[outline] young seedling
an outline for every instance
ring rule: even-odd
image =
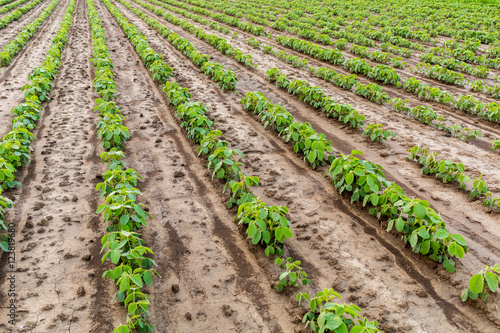
[[[463,302],[467,301],[469,298],[475,301],[478,297],[483,300],[486,300],[489,292],[494,293],[499,289],[500,265],[496,264],[493,267],[485,266],[485,269],[478,273],[472,276],[469,282],[469,287],[462,292],[461,297]]]

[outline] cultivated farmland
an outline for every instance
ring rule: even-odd
[[[365,332],[500,332],[499,289],[500,267],[500,7],[444,1],[288,0],[0,0],[0,157],[0,332]]]

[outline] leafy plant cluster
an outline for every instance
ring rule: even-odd
[[[496,264],[493,266],[486,266],[485,264],[485,269],[477,274],[473,275],[469,281],[469,287],[462,292],[461,298],[465,303],[469,298],[475,301],[478,297],[483,300],[486,300],[489,292],[494,293],[500,288],[499,280],[500,276],[500,265]]]
[[[423,62],[421,62],[412,69],[414,72],[419,73],[442,82],[449,84],[454,84],[464,86],[469,82],[464,76],[463,74],[455,72],[456,71],[449,70],[439,65],[433,65]]]
[[[350,105],[335,102],[332,98],[324,94],[319,87],[310,86],[308,83],[302,80],[289,81],[285,75],[280,73],[280,71],[276,68],[271,68],[266,72],[268,80],[274,83],[279,87],[288,91],[288,92],[298,96],[300,100],[304,101],[312,106],[325,112],[328,117],[334,118],[343,123],[348,124],[353,128],[356,128],[362,126],[366,120],[366,116],[353,109]]]
[[[285,51],[281,50],[282,51],[274,52],[270,53],[273,54],[278,58],[296,67],[308,69],[306,68],[309,68],[309,63],[307,59],[302,58],[289,54],[288,55]]]
[[[354,90],[353,90],[355,94],[363,97],[374,103],[381,105],[385,103],[389,100],[389,96],[383,91],[382,87],[374,83],[371,83],[364,85],[357,81],[354,86]]]
[[[219,31],[225,34],[229,34],[231,32],[230,31],[227,27],[220,25],[213,21],[211,21],[199,15],[195,14],[192,13],[187,10],[174,6],[172,6],[162,1],[161,6],[175,13],[176,13],[193,20],[199,23],[204,25],[208,25],[211,28]]]
[[[0,9],[0,14],[6,13],[7,12],[18,6],[23,4],[31,0],[18,0],[13,2],[12,2],[1,8]]]
[[[395,132],[394,131],[386,130],[383,129],[383,125],[379,124],[369,124],[363,133],[363,136],[368,136],[372,142],[373,141],[380,142],[387,139],[390,135],[394,138],[396,138]]]
[[[411,116],[415,119],[426,125],[432,126],[438,129],[449,133],[453,136],[459,138],[460,140],[467,141],[472,138],[481,137],[482,133],[478,130],[472,129],[458,125],[446,126],[444,116],[438,114],[429,106],[420,105],[413,108],[406,106],[407,100],[403,100],[399,98],[394,98],[389,101],[395,111],[407,114]]]
[[[11,114],[16,117],[12,120],[11,130],[5,135],[0,143],[0,231],[7,228],[4,219],[5,209],[13,207],[13,201],[1,195],[5,189],[21,185],[16,179],[18,169],[28,164],[31,157],[31,144],[35,139],[32,133],[36,128],[36,122],[40,119],[42,110],[41,101],[47,101],[56,75],[61,65],[61,52],[66,44],[69,31],[71,27],[75,5],[75,0],[70,0],[61,23],[61,27],[52,40],[51,46],[47,51],[47,55],[41,66],[34,68],[33,73],[27,77],[31,82],[23,87],[25,102],[18,105],[11,110]],[[0,249],[9,252],[8,235],[0,234]]]
[[[14,1],[12,0],[0,0],[0,6],[2,6],[10,3]]]
[[[438,56],[436,56],[431,53],[424,53],[420,55],[420,59],[424,62],[432,64],[437,64],[442,66],[448,69],[456,71],[460,71],[481,78],[486,78],[488,75],[488,68],[484,66],[478,66],[476,67],[462,61],[458,60],[454,58],[449,58]]]
[[[432,152],[428,151],[427,146],[423,147],[423,148],[417,145],[408,150],[411,154],[409,159],[417,162],[424,166],[419,173],[430,174],[436,174],[437,178],[442,180],[443,183],[458,182],[460,190],[467,191],[466,185],[471,181],[471,177],[464,173],[465,168],[463,164],[453,162],[449,160],[438,160],[437,156],[439,152]],[[472,188],[469,193],[471,199],[478,198],[483,198],[483,206],[498,210],[500,210],[500,197],[495,199],[490,191],[481,174],[478,178],[477,176],[472,183]]]
[[[403,62],[401,57],[392,57],[391,54],[379,51],[378,50],[374,51],[369,51],[368,47],[353,44],[350,49],[352,53],[357,55],[362,58],[366,58],[380,63],[387,64],[391,64],[396,67],[401,69],[409,65],[405,62]]]
[[[372,67],[366,60],[358,58],[352,58],[344,61],[343,64],[344,68],[352,72],[362,74],[375,80],[381,82],[386,85],[388,84],[395,85],[400,88],[401,84],[401,77],[397,74],[395,70],[389,66],[385,65],[377,65]]]
[[[413,52],[411,49],[409,49],[395,45],[392,44],[388,42],[385,42],[379,45],[383,51],[389,52],[400,55],[406,58],[410,58]]]
[[[435,55],[439,55],[449,57],[472,64],[484,66],[489,68],[498,69],[500,68],[500,60],[496,57],[492,59],[484,55],[477,56],[474,51],[462,48],[452,49],[448,47],[434,47],[429,49],[429,52]]]
[[[250,23],[244,22],[235,17],[230,16],[220,13],[215,13],[207,9],[196,6],[191,6],[184,3],[172,0],[162,0],[163,2],[186,9],[187,10],[210,17],[219,22],[233,26],[245,31],[249,32],[257,36],[264,35],[264,28],[259,26],[255,26]]]
[[[332,300],[335,298],[342,298],[339,294],[334,291],[330,288],[318,292],[314,298],[305,293],[299,293],[296,298],[300,306],[302,300],[308,302],[309,310],[304,316],[302,321],[315,333],[324,332],[340,332],[363,333],[373,333],[382,331],[378,327],[378,321],[369,322],[367,318],[358,319],[361,315],[361,308],[353,304],[340,304]]]
[[[467,244],[464,238],[458,234],[450,234],[446,228],[445,222],[439,214],[431,208],[427,201],[419,199],[407,197],[400,186],[386,179],[381,166],[358,158],[353,155],[363,154],[358,151],[354,151],[349,155],[342,155],[333,161],[326,174],[330,175],[334,186],[342,193],[345,191],[351,194],[351,203],[362,201],[363,206],[371,203],[370,214],[375,215],[380,219],[387,219],[388,226],[386,231],[390,231],[394,228],[402,235],[402,239],[405,243],[410,245],[414,253],[420,253],[428,256],[435,261],[442,263],[448,272],[454,273],[455,267],[452,257],[456,255],[460,260],[468,251]]]
[[[356,80],[357,76],[355,74],[345,75],[337,72],[331,68],[320,67],[318,68],[309,68],[309,72],[325,80],[330,82],[339,87],[347,90],[351,90],[355,85],[360,85],[361,83]]]
[[[339,50],[324,48],[316,44],[306,41],[302,40],[292,37],[278,36],[275,40],[280,44],[291,48],[295,50],[312,56],[317,59],[330,62],[331,64],[338,65],[344,62],[344,58],[342,54]]]
[[[132,6],[127,2],[123,0],[117,0],[142,19],[149,25],[156,29],[164,36],[166,36],[173,46],[180,50],[185,55],[190,58],[193,63],[216,82],[218,86],[225,90],[234,90],[238,80],[234,72],[230,69],[225,69],[221,63],[208,62],[209,56],[198,52],[196,48],[192,43],[176,34],[156,20],[148,16],[142,11]],[[142,3],[140,0],[134,0],[135,2]],[[144,6],[149,6],[145,2]]]
[[[105,150],[101,155],[102,162],[108,165],[108,170],[103,175],[103,181],[95,186],[104,202],[97,209],[96,214],[103,213],[104,221],[107,225],[105,233],[101,239],[102,262],[110,261],[116,266],[104,272],[102,278],[109,277],[120,288],[115,296],[127,309],[126,325],[119,325],[112,331],[116,333],[126,333],[137,330],[142,333],[154,331],[154,326],[146,321],[149,314],[149,296],[142,289],[147,285],[151,285],[155,274],[159,275],[152,267],[157,265],[154,260],[148,257],[154,253],[145,243],[138,231],[147,225],[147,220],[152,218],[143,204],[138,202],[138,197],[143,194],[137,187],[141,177],[135,170],[127,168],[122,160],[125,155],[123,151],[125,142],[128,137],[128,129],[123,124],[124,118],[115,102],[116,96],[116,85],[113,78],[112,70],[113,66],[107,45],[104,30],[96,9],[93,0],[86,0],[91,29],[93,59],[91,59],[95,72],[94,89],[101,98],[97,99],[95,108],[100,117],[98,137]],[[122,28],[128,28],[130,36],[136,41],[136,48],[150,53],[146,39],[121,21]],[[158,62],[148,57],[141,57],[145,63]],[[165,79],[152,69],[153,74],[160,80]],[[168,77],[172,76],[172,69],[168,67]]]
[[[283,107],[278,104],[273,104],[260,92],[248,92],[245,98],[241,99],[240,103],[244,105],[245,109],[257,115],[265,127],[270,126],[277,131],[279,136],[292,144],[296,153],[300,153],[304,155],[304,161],[308,161],[311,165],[313,169],[320,165],[324,165],[329,155],[332,151],[332,145],[331,141],[327,140],[325,134],[316,132],[312,127],[310,123],[304,123],[295,121],[293,116]]]
[[[250,54],[244,54],[241,50],[233,48],[226,40],[215,35],[206,33],[203,29],[194,26],[184,19],[180,19],[165,11],[160,8],[150,5],[145,2],[138,0],[133,1],[161,16],[170,22],[181,27],[188,32],[195,35],[198,38],[205,41],[228,57],[232,57],[239,62],[250,68],[256,68],[257,64],[253,63]],[[158,6],[162,6],[167,8],[171,7],[162,2],[155,0],[146,0]]]
[[[58,4],[60,0],[52,0],[47,7],[43,10],[41,14],[29,24],[24,27],[17,35],[15,38],[8,42],[0,52],[0,66],[7,66],[12,60],[14,56],[16,56],[36,33],[44,22],[51,14],[55,8]]]
[[[34,0],[29,2],[25,5],[0,18],[0,29],[4,28],[10,23],[19,19],[24,14],[32,9],[44,0]],[[23,3],[28,2],[25,0],[19,0],[15,2],[0,9],[0,14],[10,10],[15,7]]]

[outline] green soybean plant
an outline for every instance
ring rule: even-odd
[[[394,131],[386,130],[383,129],[384,126],[381,124],[369,124],[363,133],[363,136],[367,136],[369,137],[371,141],[380,142],[387,139],[390,135],[391,136],[396,139],[396,135]]]
[[[478,297],[483,300],[486,300],[489,292],[494,293],[500,288],[499,282],[500,280],[500,265],[496,264],[493,266],[486,266],[482,271],[477,274],[473,275],[469,281],[469,287],[462,292],[461,297],[463,303],[469,299],[476,300]]]
[[[332,300],[335,298],[340,298],[342,297],[331,289],[325,289],[317,293],[315,297],[311,297],[305,293],[299,293],[296,298],[300,306],[302,299],[308,302],[310,310],[304,316],[302,320],[314,333],[333,332],[368,333],[380,332],[377,321],[370,322],[366,318],[360,319],[361,308],[353,304],[339,304]]]

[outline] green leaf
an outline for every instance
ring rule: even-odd
[[[128,327],[124,325],[122,325],[117,328],[117,333],[128,333],[130,332]]]
[[[284,236],[287,238],[292,238],[293,235],[291,230],[289,228],[285,227],[282,228]]]
[[[412,247],[416,247],[414,246],[416,245],[418,240],[418,236],[416,232],[413,232],[410,237],[409,242],[410,240],[410,244]]]
[[[449,235],[449,232],[445,229],[441,228],[436,231],[435,235],[437,239],[441,239],[441,240],[445,238]]]
[[[427,241],[422,242],[420,252],[425,255],[429,253],[430,247],[430,241],[427,240]]]
[[[130,282],[128,277],[127,277],[123,278],[123,279],[120,284],[120,292],[124,292],[128,290],[130,286]]]
[[[146,218],[147,217],[145,213],[141,207],[142,206],[140,206],[136,204],[135,206],[134,204],[134,209],[140,217],[144,218],[145,220]]]
[[[114,265],[118,264],[119,261],[121,256],[121,252],[117,250],[115,250],[110,252],[110,258]]]
[[[1,249],[5,252],[9,252],[9,246],[7,242],[5,241],[1,241],[0,244],[0,249]]]
[[[150,271],[145,271],[142,278],[143,278],[144,282],[148,285],[151,285],[152,283],[152,275]]]
[[[426,214],[426,210],[425,207],[420,204],[416,204],[414,208],[415,215],[420,219],[421,219],[425,218]]]
[[[448,247],[448,251],[450,255],[450,256],[454,256],[456,253],[456,248],[457,244],[455,243],[451,243],[451,245],[450,243]]]
[[[422,229],[418,231],[417,234],[421,237],[425,239],[429,239],[430,237],[430,236],[429,232],[425,229]]]
[[[362,152],[358,150],[352,150],[351,153],[351,155],[363,155],[363,152]]]
[[[128,215],[122,215],[120,218],[120,223],[121,225],[125,225],[129,222],[130,218],[131,217],[127,214]]]
[[[268,216],[268,210],[266,209],[262,209],[259,214],[259,218],[263,220]],[[261,227],[262,229],[266,229],[266,227]]]
[[[456,256],[461,259],[463,258],[465,253],[464,249],[461,245],[457,244],[456,243],[455,249],[456,247]]]
[[[483,291],[484,287],[484,281],[483,277],[481,273],[480,273],[472,276],[469,282],[469,289],[474,293],[478,294]]]
[[[339,316],[333,316],[328,318],[325,327],[328,328],[330,330],[334,330],[341,326],[343,322],[342,318]]]
[[[317,152],[315,151],[311,151],[308,155],[308,160],[311,164],[315,161],[317,156]]]
[[[467,246],[467,243],[463,236],[462,236],[459,234],[452,234],[451,236],[456,242],[462,246]]]
[[[346,177],[346,183],[349,185],[353,183],[354,177],[354,175],[351,171]]]
[[[138,286],[141,288],[143,287],[143,283],[141,278],[140,276],[136,274],[132,274],[130,277],[133,282]]]
[[[402,232],[405,225],[405,221],[400,217],[395,221],[395,226],[398,232]]]
[[[106,207],[107,205],[105,204],[103,204],[99,206],[96,212],[98,214],[102,212]]]
[[[485,279],[490,290],[494,293],[496,290],[498,286],[498,275],[495,274],[491,272],[486,272],[485,275]]]
[[[255,221],[255,222],[259,228],[263,230],[267,230],[267,225],[264,220],[259,219]]]
[[[134,314],[137,309],[137,303],[130,303],[128,307],[128,310],[129,314]]]

